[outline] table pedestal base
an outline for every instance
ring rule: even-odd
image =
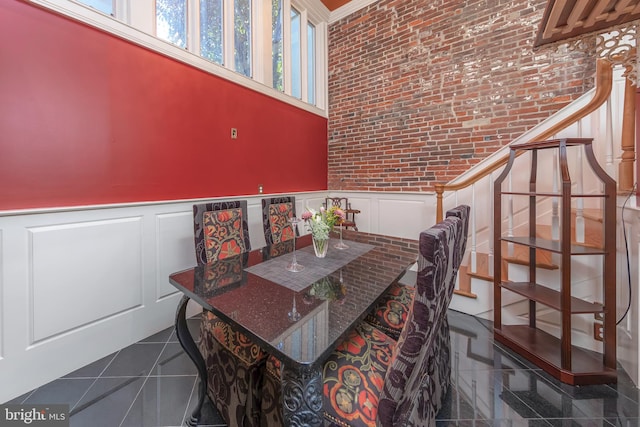
[[[197,368],[200,381],[199,390],[199,400],[190,417],[187,421],[187,425],[191,427],[197,426],[201,415],[201,409],[206,395],[207,379],[207,371],[205,362],[187,326],[186,313],[186,308],[190,298],[184,295],[178,305],[175,321],[176,334],[181,345],[184,350],[193,362]]]
[[[284,424],[287,426],[304,426],[319,427],[323,425],[323,405],[322,374],[321,367],[291,370],[284,365],[282,375],[283,409]]]

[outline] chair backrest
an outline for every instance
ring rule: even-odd
[[[243,268],[247,264],[248,254],[246,251],[242,256],[237,256],[221,259],[215,263],[205,265],[203,269],[195,274],[202,274],[202,280],[195,280],[195,292],[206,297],[212,297],[223,293],[240,286],[246,282],[246,273]]]
[[[242,200],[206,203],[193,205],[194,231],[195,254],[198,265],[240,254],[251,250],[247,216],[247,202]]]
[[[383,425],[406,425],[410,421],[416,423],[411,417],[421,412],[421,408],[416,408],[420,401],[417,397],[417,393],[422,393],[423,382],[428,373],[429,367],[427,362],[428,356],[446,316],[446,311],[451,300],[458,270],[466,247],[469,207],[461,206],[444,220],[420,234],[419,243],[418,271],[415,296],[405,324],[393,354],[393,358],[385,377],[378,407],[378,420]]]
[[[464,244],[457,245],[456,249],[454,261],[454,265],[460,266],[462,262],[465,253],[466,247],[466,240],[468,237],[469,217],[470,213],[470,206],[466,205],[460,205],[446,212],[445,218],[452,217],[459,217],[462,221],[462,235],[464,238]],[[455,275],[454,280],[455,282]]]
[[[294,238],[294,232],[298,235],[298,230],[294,230],[294,228],[287,220],[296,215],[295,206],[295,197],[291,196],[284,196],[278,197],[262,199],[263,225],[265,240],[267,245],[277,244]]]
[[[333,206],[337,207],[343,210],[349,209],[350,207],[348,200],[348,198],[342,197],[329,197],[325,198],[325,208],[328,209]]]

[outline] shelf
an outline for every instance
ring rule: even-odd
[[[562,145],[567,146],[574,146],[591,144],[593,140],[592,138],[566,138],[562,139],[558,139],[542,141],[531,142],[527,143],[515,144],[510,145],[510,149],[515,150],[531,150],[551,148],[557,148]]]
[[[548,192],[528,192],[520,191],[522,192],[516,191],[502,191],[501,194],[504,195],[511,195],[532,196],[555,197],[562,197],[562,193]],[[570,196],[574,198],[604,198],[608,196],[602,194],[571,194]]]
[[[501,240],[504,241],[557,253],[562,253],[562,248],[560,242],[551,240],[533,237],[501,237]],[[605,249],[572,244],[570,250],[570,255],[603,255],[607,253],[603,250]]]
[[[520,354],[555,377],[566,383],[573,385],[604,384],[616,382],[616,370],[605,367],[603,363],[603,355],[571,345],[571,371],[562,369],[560,357],[561,340],[541,330],[532,328],[526,325],[502,325],[501,329],[494,329],[494,336],[497,341]]]
[[[501,287],[516,293],[532,300],[543,304],[557,310],[561,310],[561,296],[560,292],[539,284],[527,282],[503,282]],[[572,314],[593,313],[599,313],[604,311],[602,304],[588,302],[575,297],[571,297],[571,307],[570,311]]]
[[[616,339],[615,310],[610,313],[605,308],[615,307],[616,253],[615,205],[616,183],[596,161],[590,138],[567,138],[511,145],[508,163],[494,182],[494,240],[495,244],[494,275],[494,339],[531,361],[564,383],[580,385],[616,382]],[[580,198],[595,198],[599,203],[601,231],[593,230],[590,234],[592,245],[576,243],[573,239],[572,221],[574,214],[570,201]],[[584,159],[603,187],[597,194],[572,194],[572,182],[568,157],[569,145],[584,151]],[[524,231],[518,236],[504,236],[503,200],[505,196],[526,196],[528,205],[528,232]],[[603,342],[588,341],[584,344],[597,352],[573,346],[572,315],[592,315],[600,313],[605,315],[600,327]],[[591,299],[601,299],[602,303],[592,303],[574,296],[572,278],[579,280],[571,269],[581,255],[584,262],[595,263],[602,271],[602,278],[590,283],[581,295]],[[561,238],[554,240],[537,236],[544,231],[537,223],[539,216],[538,203],[550,200],[561,201],[559,216]],[[527,299],[529,321],[528,325],[503,325],[503,289]],[[502,191],[506,179],[510,176],[517,155],[526,150],[531,150],[528,187],[519,186],[517,191]],[[545,188],[537,191],[537,177],[551,172],[548,161],[541,161],[537,151],[542,149],[557,149],[558,175],[563,185],[558,189]],[[538,303],[557,311],[554,324],[561,333],[559,339],[537,328]],[[502,268],[506,262],[518,262],[527,264],[528,274],[516,282],[509,279],[510,270]],[[550,263],[560,271],[555,274],[544,273],[543,282],[554,286],[541,285],[538,274],[542,260]],[[517,253],[523,255],[512,261],[512,255]],[[595,259],[584,259],[589,255],[596,255]]]

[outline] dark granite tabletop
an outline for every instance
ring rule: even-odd
[[[343,237],[350,248],[342,251],[335,249],[332,241],[326,259],[314,257],[309,235],[296,239],[296,251],[298,262],[305,266],[305,270],[298,273],[286,271],[285,267],[291,260],[292,242],[258,249],[234,258],[219,261],[172,274],[169,279],[174,286],[203,307],[239,328],[264,348],[289,365],[313,365],[323,360],[347,332],[372,308],[378,297],[417,260],[417,241],[352,231],[345,231]]]

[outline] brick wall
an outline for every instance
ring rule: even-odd
[[[594,82],[595,61],[580,54],[531,48],[547,0],[382,0],[332,25],[329,31],[329,190],[413,191],[432,191],[434,182],[449,181],[590,89]]]

